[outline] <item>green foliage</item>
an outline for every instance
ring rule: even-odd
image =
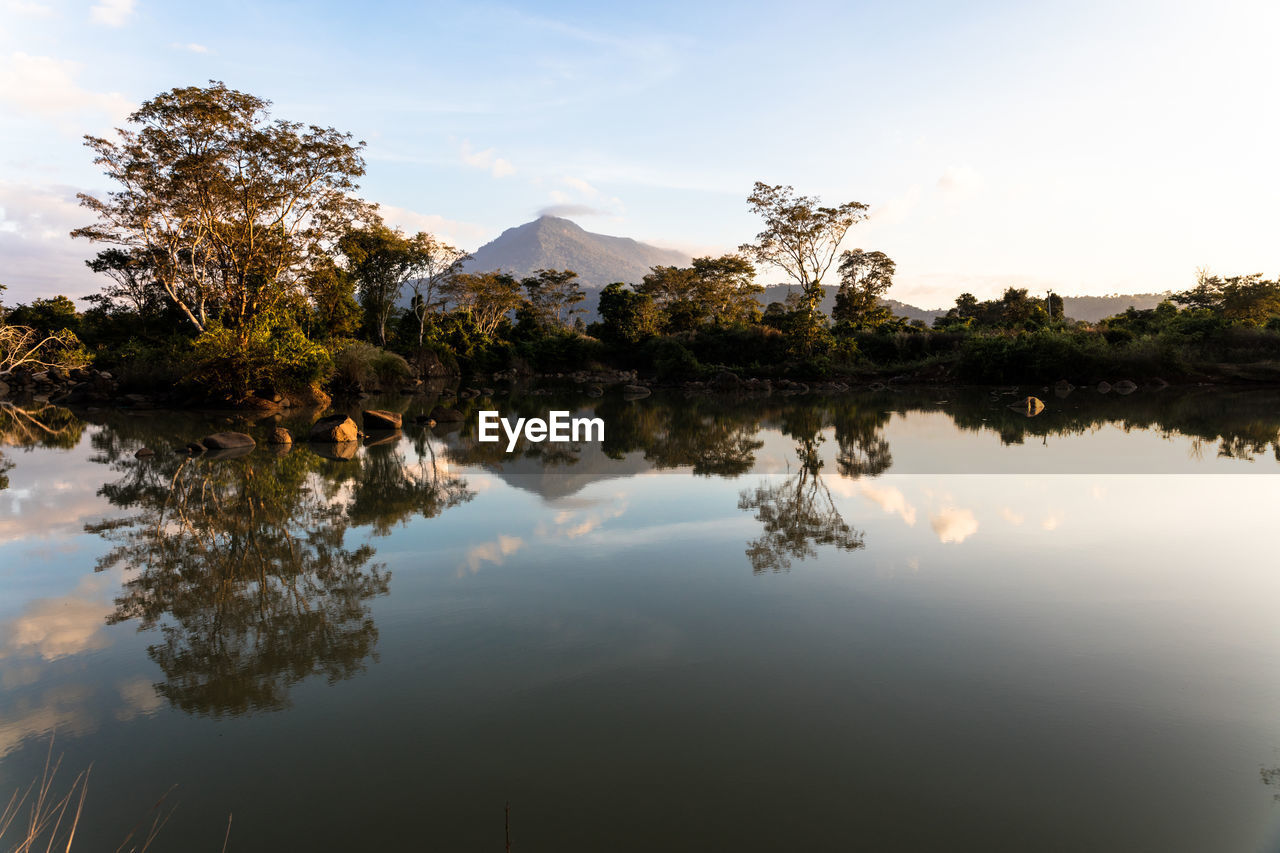
[[[598,306],[601,322],[593,325],[593,334],[609,343],[617,345],[633,345],[653,337],[658,333],[660,326],[660,315],[651,295],[638,292],[619,281],[608,285],[601,291]]]
[[[21,304],[9,309],[4,321],[10,325],[30,327],[44,337],[65,330],[79,335],[81,328],[81,318],[72,300],[62,294],[49,299],[35,299],[29,304]]]
[[[663,338],[658,341],[653,350],[653,362],[659,381],[686,381],[699,378],[703,372],[703,367],[694,354],[674,338]]]
[[[363,341],[351,341],[335,352],[333,358],[333,384],[335,388],[346,390],[389,390],[399,387],[412,378],[412,371],[404,358],[394,352],[389,352]]]
[[[192,353],[193,365],[190,381],[214,397],[233,402],[241,401],[256,391],[297,389],[309,387],[328,378],[333,368],[332,358],[324,347],[309,340],[300,329],[292,325],[274,325],[261,320],[235,330],[215,323],[195,340]]]

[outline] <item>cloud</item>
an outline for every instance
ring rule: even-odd
[[[115,578],[103,575],[85,577],[71,593],[60,597],[31,600],[19,615],[0,628],[0,659],[30,657],[38,657],[47,661],[104,648],[108,645],[104,632],[107,617],[115,610],[110,601],[103,601],[103,590],[113,584]]]
[[[1061,524],[1063,520],[1062,514],[1058,512],[1052,512],[1041,521],[1041,527],[1043,530],[1050,531],[1057,529]]]
[[[907,525],[912,526],[917,522],[917,511],[906,499],[904,494],[897,488],[889,487],[879,488],[866,481],[861,481],[859,485],[859,493],[878,506],[886,513],[899,515]]]
[[[912,186],[901,196],[892,199],[874,208],[869,215],[867,221],[868,225],[896,225],[905,221],[918,205],[921,197],[921,188],[918,184]]]
[[[506,557],[515,553],[523,547],[524,543],[521,538],[503,535],[499,535],[496,541],[479,544],[469,548],[464,558],[463,565],[459,567],[459,577],[464,567],[473,574],[478,572],[482,564],[489,563],[496,565],[502,565]]]
[[[172,48],[199,54],[207,54],[211,51],[207,46],[196,43],[187,43],[185,44],[176,42],[171,44]]]
[[[493,147],[480,151],[475,151],[468,140],[463,140],[460,146],[460,152],[463,162],[473,167],[489,170],[493,178],[501,178],[515,174],[516,168],[508,161],[495,155]]]
[[[1025,520],[1025,515],[1017,512],[1011,508],[1006,507],[1001,509],[1001,515],[1005,520],[1014,525],[1021,525]]]
[[[571,217],[576,216],[620,216],[625,208],[620,198],[607,196],[586,180],[572,176],[565,176],[560,179],[561,186],[567,189],[554,189],[549,192],[549,197],[553,204],[537,210],[537,216]]]
[[[37,18],[46,18],[54,16],[55,10],[47,4],[36,2],[24,2],[24,0],[8,0],[3,4],[4,14],[16,17]]]
[[[978,523],[973,513],[969,510],[946,507],[930,517],[932,528],[941,543],[960,543],[976,532],[978,528]]]
[[[86,241],[70,239],[69,233],[72,229],[91,223],[92,217],[77,203],[76,188],[58,185],[39,186],[0,181],[0,256],[5,259],[4,282],[9,289],[4,295],[6,303],[16,304],[61,293],[74,297],[95,291],[100,284],[84,265],[84,261],[98,250]]]
[[[90,10],[92,20],[96,23],[118,28],[123,26],[134,12],[135,0],[100,0]]]
[[[378,210],[387,224],[410,233],[419,232],[426,232],[445,239],[461,247],[478,245],[486,240],[490,233],[489,229],[477,224],[449,219],[436,214],[424,214],[397,206],[381,204]]]
[[[16,52],[0,61],[0,103],[15,108],[23,117],[39,117],[55,120],[63,129],[76,134],[83,132],[83,116],[87,113],[106,117],[118,124],[134,110],[134,105],[119,92],[99,93],[82,87],[74,80],[82,65],[73,61]],[[67,121],[72,116],[76,121]]]
[[[956,200],[961,200],[980,193],[985,186],[985,182],[981,174],[969,165],[948,166],[937,182],[937,188],[945,195]]]
[[[550,205],[539,209],[536,214],[539,217],[548,216],[565,218],[579,216],[583,217],[596,216],[609,216],[609,211],[598,208],[580,204],[565,203]]]
[[[539,536],[550,538],[577,539],[590,533],[606,522],[623,516],[629,507],[624,493],[617,493],[609,499],[597,502],[593,500],[591,508],[571,509],[564,509],[557,513],[552,522],[552,526],[540,525],[536,531]]]

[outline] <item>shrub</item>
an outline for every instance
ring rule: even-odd
[[[195,341],[192,348],[193,368],[188,380],[214,396],[231,401],[240,401],[255,391],[267,389],[284,390],[307,388],[324,380],[332,372],[332,359],[325,348],[309,340],[301,330],[292,325],[273,326],[263,320],[236,331],[213,323]]]

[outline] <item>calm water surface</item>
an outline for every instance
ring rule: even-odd
[[[0,494],[0,791],[4,798],[39,774],[53,737],[67,777],[93,764],[78,850],[114,849],[160,797],[176,808],[153,850],[219,850],[232,813],[231,850],[504,850],[504,804],[510,802],[514,851],[876,849],[1255,851],[1280,849],[1280,560],[1275,557],[1280,479],[1280,392],[1165,391],[1118,396],[1078,390],[1033,419],[1007,408],[1017,396],[978,390],[727,399],[656,397],[641,401],[533,393],[463,404],[526,416],[566,408],[606,419],[602,444],[522,446],[514,456],[474,441],[475,418],[452,430],[411,427],[350,452],[303,445],[224,459],[189,459],[173,451],[211,431],[240,427],[263,439],[275,421],[251,423],[221,415],[4,410]],[[433,401],[400,397],[374,403],[417,413]]]

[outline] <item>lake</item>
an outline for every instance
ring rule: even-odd
[[[568,388],[464,401],[467,422],[373,437],[347,460],[330,446],[262,444],[275,422],[219,413],[76,411],[38,405],[4,411],[0,499],[0,791],[6,797],[40,775],[48,755],[62,755],[61,784],[93,765],[75,849],[114,850],[136,825],[167,815],[152,850],[221,850],[231,816],[229,850],[506,850],[553,851],[868,849],[1257,851],[1280,849],[1280,562],[1274,557],[1280,489],[1280,391],[1144,388],[1130,395],[1002,389],[889,389],[823,396],[588,398]],[[557,408],[604,418],[605,441],[579,445],[477,443],[475,410],[531,417]],[[177,453],[188,441],[221,429],[245,429],[261,442],[248,456],[210,460]],[[365,404],[421,414],[434,400],[400,396]],[[1030,391],[1048,403],[1035,418],[1016,406]]]

